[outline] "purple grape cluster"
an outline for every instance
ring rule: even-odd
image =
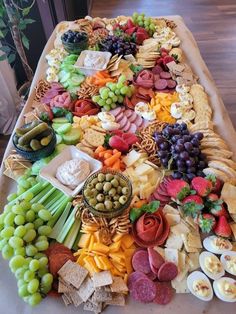
[[[121,37],[109,35],[106,39],[102,40],[99,45],[99,49],[102,51],[108,51],[112,53],[112,55],[118,54],[119,55],[126,55],[131,54],[135,55],[136,51],[137,51],[136,44],[130,41],[124,40],[126,39]]]
[[[170,168],[173,172],[173,176],[176,180],[182,178],[186,180],[192,180],[196,176],[204,176],[202,170],[207,167],[207,163],[205,155],[201,153],[200,146],[200,142],[203,138],[203,134],[199,132],[194,134],[190,134],[185,123],[177,124],[169,124],[163,128],[162,132],[155,132],[154,137],[157,144],[158,149],[157,153],[160,159],[162,165],[166,168]]]

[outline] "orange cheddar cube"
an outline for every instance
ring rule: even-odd
[[[92,274],[96,272],[99,272],[100,271],[95,262],[94,258],[92,256],[88,256],[84,258],[84,263],[85,261],[84,267],[88,269],[87,270],[91,273],[92,271]],[[89,269],[87,268],[88,266],[89,268]]]
[[[94,260],[96,264],[99,269],[103,270],[103,264],[99,257],[100,256],[94,256]]]
[[[78,247],[83,248],[87,248],[89,245],[91,234],[82,234],[79,241],[78,246]]]
[[[112,253],[118,252],[120,250],[121,242],[122,241],[118,241],[113,243],[109,246],[109,252]]]
[[[77,260],[77,262],[80,266],[84,266],[85,263],[84,258],[88,257],[87,256],[87,254],[86,253],[82,253]]]
[[[127,256],[125,259],[125,265],[127,274],[131,274],[133,272],[132,263],[132,256]]]
[[[134,240],[132,236],[128,234],[126,236],[125,234],[122,238],[121,243],[122,241],[122,246],[123,250],[130,248],[134,242]]]
[[[103,270],[108,270],[112,268],[113,266],[109,259],[105,256],[102,256],[98,257],[100,261],[103,265],[103,269],[102,267]]]
[[[102,252],[100,253],[107,254],[109,251],[109,247],[101,243],[94,243],[92,247],[92,250],[95,251]]]
[[[124,255],[127,256],[133,256],[133,255],[136,250],[136,248],[131,248],[124,250]]]
[[[122,234],[115,234],[112,239],[113,242],[117,242],[121,240],[124,235]]]
[[[95,242],[95,238],[94,235],[91,235],[89,244],[88,249],[88,251],[91,251]]]
[[[122,273],[124,275],[125,272],[126,274],[126,270],[124,266],[119,263],[115,261],[112,261],[112,263],[118,271]]]

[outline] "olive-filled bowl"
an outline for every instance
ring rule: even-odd
[[[24,125],[17,129],[13,136],[13,144],[17,153],[26,159],[32,161],[36,161],[45,157],[51,155],[55,148],[56,144],[56,136],[54,130],[50,127],[44,122],[40,121],[34,121]],[[22,136],[23,138],[24,141],[21,140]],[[33,144],[32,142],[33,139]]]
[[[121,215],[124,210],[129,207],[132,197],[132,186],[130,180],[119,172],[113,171],[108,169],[99,171],[88,177],[85,183],[82,191],[84,200],[86,206],[94,215],[107,218],[112,218]]]

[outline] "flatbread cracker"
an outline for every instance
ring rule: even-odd
[[[85,302],[89,299],[94,292],[95,290],[93,282],[88,276],[83,282],[80,287],[78,291],[78,293],[81,299]]]
[[[111,285],[110,286],[112,292],[120,293],[125,292],[129,291],[128,290],[128,288],[124,280],[123,279],[123,278],[117,276],[113,276],[113,281]]]
[[[95,273],[94,274],[92,278],[94,285],[95,288],[104,286],[112,284],[113,280],[110,271],[101,271],[103,272]]]
[[[75,287],[75,289],[76,287],[78,290],[82,283],[85,279],[88,274],[88,272],[87,270],[76,263],[72,262],[73,261],[68,260],[62,267],[58,272],[59,276],[61,276],[63,280],[69,283]]]
[[[112,300],[106,302],[105,304],[108,305],[125,306],[125,298],[123,294],[115,293],[113,293],[112,296]]]

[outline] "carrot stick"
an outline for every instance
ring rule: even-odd
[[[110,167],[111,166],[120,158],[121,154],[121,152],[119,152],[115,154],[111,157],[105,160],[104,163],[105,165]]]
[[[103,158],[105,153],[107,153],[112,154],[112,150],[104,150],[106,151],[101,151],[99,154],[99,158]]]
[[[136,208],[139,208],[148,203],[147,202],[146,200],[140,200],[136,202],[135,202],[133,206]]]
[[[119,152],[117,149],[113,149],[113,154],[115,154]]]
[[[112,154],[106,152],[104,155],[104,159],[108,159],[108,158],[112,157]]]
[[[105,147],[101,146],[98,146],[95,151],[96,154],[99,154],[101,152],[106,151]]]
[[[120,159],[117,159],[114,163],[111,168],[114,170],[120,170],[120,163],[121,163]]]

